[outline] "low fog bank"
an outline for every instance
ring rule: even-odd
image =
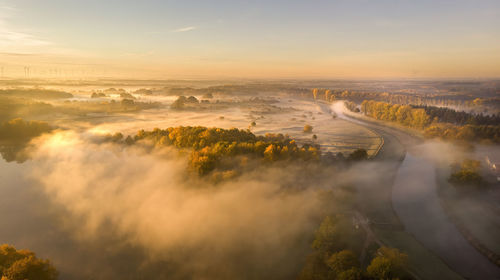
[[[23,164],[0,162],[0,241],[10,243],[18,248],[29,248],[41,256],[52,260],[64,279],[293,279],[298,275],[310,250],[314,232],[325,214],[325,200],[320,196],[321,190],[333,190],[337,196],[335,201],[327,201],[328,208],[344,202],[342,190],[345,186],[357,186],[358,191],[371,194],[367,199],[358,201],[360,209],[378,208],[380,204],[390,208],[390,199],[384,190],[390,190],[391,177],[399,162],[393,161],[369,161],[355,164],[342,170],[333,166],[295,162],[268,164],[257,164],[255,169],[236,178],[216,184],[187,170],[187,154],[173,148],[147,149],[139,145],[130,146],[99,142],[93,133],[68,130],[55,132],[35,139],[27,149],[32,158]],[[443,160],[444,165],[466,154],[457,153],[456,147],[440,142],[429,142],[414,148],[410,151],[424,157]],[[380,209],[380,222],[393,222],[392,209]],[[336,103],[332,109],[340,119],[344,103]],[[416,196],[415,190],[409,190],[404,196]]]
[[[331,188],[335,183],[329,180],[316,180],[306,175],[304,166],[291,163],[285,166],[262,166],[233,180],[214,185],[186,170],[186,156],[169,149],[147,151],[139,147],[127,147],[111,144],[99,144],[90,137],[70,131],[59,131],[37,139],[31,146],[32,159],[23,165],[2,163],[2,178],[8,178],[1,187],[2,197],[10,197],[1,214],[3,240],[21,248],[29,248],[38,252],[40,256],[52,259],[64,279],[104,279],[115,278],[126,279],[149,278],[188,279],[259,279],[263,278],[288,279],[295,277],[300,270],[321,214],[317,190]],[[327,167],[314,171],[328,176],[335,171]]]

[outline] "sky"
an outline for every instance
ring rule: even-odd
[[[61,78],[110,77],[151,79],[186,78],[438,78],[500,78],[500,1],[474,0],[419,0],[379,1],[367,0],[294,1],[268,0],[239,1],[235,0],[85,0],[0,0],[0,68],[2,77],[44,77]]]

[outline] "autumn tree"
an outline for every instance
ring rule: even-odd
[[[0,245],[0,275],[2,280],[53,280],[58,278],[58,273],[50,261],[37,258],[34,252],[26,250],[17,250],[13,247],[6,244]]]
[[[476,160],[465,159],[458,168],[456,165],[453,169],[456,170],[451,174],[449,178],[449,182],[462,189],[463,190],[469,190],[471,187],[477,189],[485,186],[486,184],[479,172],[480,168],[480,162]]]
[[[328,89],[324,91],[326,92],[325,93],[324,97],[325,101],[330,101],[332,96],[332,91]]]
[[[377,250],[375,259],[374,257],[370,264],[367,268],[368,275],[374,279],[386,280],[387,279],[400,279],[405,277],[407,273],[406,272],[408,260],[408,255],[399,251],[397,248],[382,247]]]
[[[26,142],[44,133],[51,132],[52,128],[47,122],[39,121],[26,121],[20,118],[16,118],[6,122],[3,122],[0,126],[0,141],[12,141],[17,143],[22,142]]]
[[[317,100],[318,94],[318,90],[319,89],[316,88],[312,89],[312,92],[314,100]]]
[[[263,136],[256,136],[250,130],[211,128],[197,126],[193,127],[189,126],[185,127],[182,126],[163,129],[156,128],[151,131],[140,130],[134,137],[128,136],[124,140],[120,140],[129,145],[139,142],[150,144],[158,147],[165,146],[173,146],[180,149],[187,149],[191,150],[191,154],[189,163],[191,168],[200,175],[205,175],[222,166],[220,163],[231,158],[250,155],[254,158],[260,158],[270,162],[281,160],[318,160],[320,156],[319,146],[315,146],[308,144],[299,147],[295,141],[287,136],[280,133],[276,134],[271,133],[267,133]],[[113,137],[108,136],[108,141],[112,141]]]
[[[338,275],[343,272],[352,268],[359,268],[359,263],[356,256],[352,251],[348,250],[343,250],[338,252],[331,255],[326,262],[329,267]]]

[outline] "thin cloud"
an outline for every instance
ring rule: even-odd
[[[29,50],[35,50],[39,48],[39,47],[52,45],[52,43],[43,39],[37,37],[36,35],[16,30],[8,24],[10,18],[13,18],[17,13],[17,9],[13,7],[7,6],[0,6],[0,51],[5,52],[11,52],[11,50],[15,49],[17,53],[23,53]]]
[[[176,33],[181,32],[186,32],[191,31],[197,29],[197,27],[195,26],[190,26],[181,28],[177,29],[172,31]]]
[[[33,47],[50,45],[51,43],[47,41],[37,38],[30,34],[19,32],[8,30],[4,28],[4,27],[0,25],[0,39],[1,41],[0,46],[24,46]]]

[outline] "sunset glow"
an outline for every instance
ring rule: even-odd
[[[500,7],[499,1],[253,1],[142,1],[140,6],[134,1],[69,1],[1,0],[0,5],[0,64],[6,77],[34,77],[55,78],[72,77],[169,78],[244,78],[390,78],[395,77],[418,78],[468,77],[479,78],[500,76]]]

